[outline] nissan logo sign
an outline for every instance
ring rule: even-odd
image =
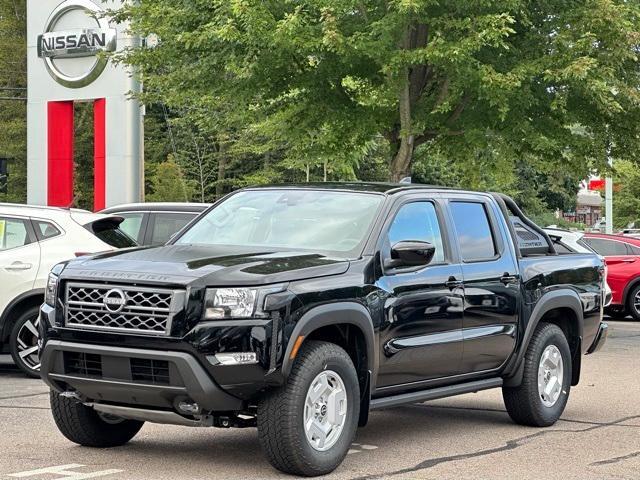
[[[126,304],[126,297],[124,293],[121,289],[112,289],[107,291],[103,298],[103,303],[105,307],[109,312],[114,313],[118,313],[123,310]]]
[[[47,70],[57,82],[67,87],[74,88],[84,87],[94,81],[105,69],[108,59],[98,53],[115,51],[116,45],[117,31],[109,27],[108,20],[100,15],[102,11],[96,4],[89,0],[66,0],[56,7],[47,20],[44,32],[38,36],[37,46],[38,56],[44,60]],[[69,65],[65,59],[79,58],[90,57],[83,62],[78,60],[78,65]],[[71,23],[72,28],[68,28]]]

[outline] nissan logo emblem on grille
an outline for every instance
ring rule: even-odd
[[[108,311],[115,313],[119,313],[125,307],[126,303],[126,298],[124,292],[120,289],[110,289],[105,295],[103,299],[103,303]]]

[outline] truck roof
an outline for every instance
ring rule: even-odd
[[[415,190],[450,191],[456,191],[479,194],[483,192],[477,192],[461,190],[457,190],[450,187],[422,184],[410,183],[376,182],[309,182],[307,183],[295,183],[271,184],[247,187],[249,189],[263,189],[292,188],[322,190],[334,190],[357,191],[375,193],[393,194],[406,191]]]

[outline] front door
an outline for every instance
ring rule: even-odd
[[[382,388],[416,383],[416,387],[428,380],[450,376],[459,373],[462,356],[462,329],[463,295],[461,266],[454,260],[445,235],[445,214],[437,201],[425,199],[413,199],[397,207],[394,215],[383,232],[381,256],[389,258],[391,246],[399,241],[414,240],[430,242],[436,249],[432,262],[427,267],[404,269],[386,269],[377,285],[388,294],[385,304],[384,321],[380,329],[381,348],[377,387]]]

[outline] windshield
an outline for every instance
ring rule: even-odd
[[[318,252],[350,256],[359,255],[372,222],[383,197],[375,194],[312,190],[284,190],[253,190],[240,192],[230,197],[203,216],[177,240],[175,244],[190,244],[252,246],[273,249],[311,250]]]

